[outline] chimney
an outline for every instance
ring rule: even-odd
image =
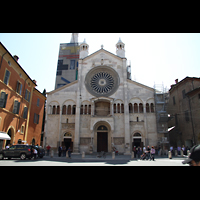
[[[178,83],[178,79],[176,79],[175,81],[176,85]]]
[[[15,55],[13,56],[16,61],[18,62],[19,58],[17,55]]]
[[[37,85],[37,82],[34,78],[33,82]]]

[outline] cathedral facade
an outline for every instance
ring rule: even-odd
[[[78,69],[78,79],[62,87],[52,91],[47,94],[45,136],[45,144],[57,149],[59,145],[66,146],[66,148],[71,147],[74,153],[79,153],[84,152],[89,153],[105,151],[106,152],[112,152],[113,147],[117,148],[119,153],[130,154],[134,146],[138,146],[157,145],[158,139],[156,124],[156,120],[154,94],[154,89],[134,81],[130,80],[127,71],[127,60],[125,56],[125,45],[120,38],[116,46],[116,55],[104,49],[103,46],[97,51],[89,55],[89,45],[84,41],[80,46]]]

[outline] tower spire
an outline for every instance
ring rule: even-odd
[[[119,38],[119,40],[117,44],[116,45],[116,54],[121,57],[125,57],[125,51],[124,47],[125,45],[121,40],[121,38]]]
[[[78,33],[72,33],[71,38],[70,44],[71,43],[78,43]]]

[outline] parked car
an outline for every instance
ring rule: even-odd
[[[15,158],[19,158],[23,160],[25,160],[27,158],[31,158],[31,145],[17,144],[12,146],[8,149],[7,149],[0,151],[0,159],[4,159],[6,156],[8,159]]]

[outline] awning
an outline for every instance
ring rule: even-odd
[[[11,140],[11,137],[5,132],[0,131],[0,139],[3,140]]]
[[[169,127],[168,132],[169,132],[175,128],[175,126],[174,126],[170,128]]]

